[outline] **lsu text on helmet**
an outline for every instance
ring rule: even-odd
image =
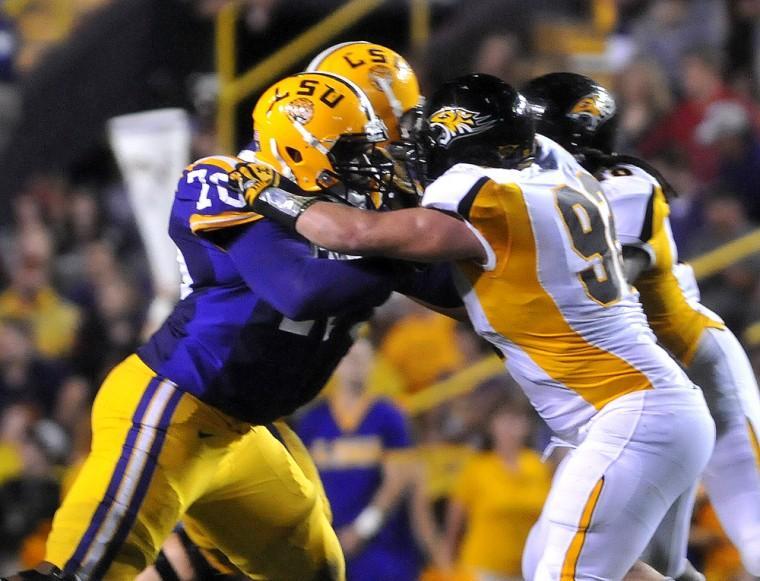
[[[362,41],[340,43],[323,51],[312,60],[307,69],[309,71],[322,71],[340,75],[352,81],[365,92],[373,106],[377,115],[384,121],[388,129],[390,139],[394,141],[400,139],[399,124],[403,115],[421,103],[421,97],[417,78],[411,67],[403,57],[394,51],[384,46]]]
[[[547,74],[536,78],[527,83],[522,92],[530,102],[537,123],[536,131],[556,141],[571,152],[576,153],[582,148],[593,148],[609,154],[613,151],[616,125],[616,103],[611,94],[603,87],[592,79],[582,75],[568,72],[558,72]]]
[[[306,72],[287,77],[277,82],[263,93],[253,110],[254,138],[257,144],[257,158],[271,165],[286,177],[295,181],[306,192],[316,192],[336,186],[340,182],[359,191],[376,188],[382,164],[373,156],[375,144],[386,141],[388,137],[384,123],[377,117],[368,98],[354,83],[337,75],[320,72]]]
[[[531,161],[534,150],[534,122],[526,99],[510,85],[495,77],[483,74],[472,74],[446,82],[431,96],[425,107],[424,131],[427,150],[428,179],[434,179],[456,163],[469,163],[488,167],[517,168]]]

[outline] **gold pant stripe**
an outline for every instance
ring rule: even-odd
[[[591,493],[585,505],[575,534],[571,542],[565,557],[561,571],[560,581],[574,581],[578,562],[594,512],[599,500],[604,483],[604,476],[597,483]]]
[[[760,443],[758,440],[758,436],[751,422],[747,418],[747,427],[753,451],[754,451],[756,465],[760,471]]]

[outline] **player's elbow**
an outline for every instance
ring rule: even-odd
[[[296,321],[300,321],[316,319],[324,315],[322,303],[320,299],[320,293],[314,288],[309,285],[296,285],[292,286],[290,291],[286,296],[280,297],[276,306],[277,310],[289,319]]]
[[[301,321],[314,319],[318,317],[314,313],[317,311],[315,298],[306,296],[308,297],[298,297],[294,300],[283,301],[278,307],[277,310],[290,320],[297,321]]]

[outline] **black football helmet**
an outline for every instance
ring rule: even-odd
[[[614,149],[614,144],[616,125],[616,104],[614,98],[606,89],[590,78],[579,74],[564,72],[545,74],[532,80],[522,90],[523,95],[529,100],[536,120],[536,131],[556,141],[571,152],[576,153],[583,148],[591,148],[610,154]]]
[[[484,74],[472,74],[446,82],[430,97],[425,106],[422,136],[423,147],[425,151],[427,180],[432,181],[456,163],[469,163],[483,166],[513,169],[527,163],[533,158],[535,133],[534,123],[528,103],[524,97],[511,86],[498,78]]]

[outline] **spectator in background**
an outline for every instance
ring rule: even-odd
[[[0,321],[0,409],[14,403],[26,403],[35,407],[39,413],[49,417],[54,413],[60,387],[64,378],[60,365],[42,358],[37,354],[33,343],[32,330],[28,322],[22,320],[5,318]]]
[[[683,152],[676,149],[669,149],[661,152],[650,160],[656,169],[657,168],[671,185],[677,194],[675,198],[668,200],[670,208],[670,220],[673,236],[678,248],[686,248],[695,234],[702,225],[703,219],[703,200],[706,186],[695,177],[690,170],[688,161]]]
[[[734,88],[739,92],[747,96],[756,98],[760,96],[760,0],[735,0],[727,3],[731,19],[726,44],[728,57],[727,70],[728,77]]]
[[[663,117],[669,113],[673,105],[673,95],[663,71],[655,61],[647,58],[638,58],[629,64],[616,75],[616,93],[619,106],[617,135],[620,142],[616,149],[620,151],[633,151],[636,145]]]
[[[4,151],[21,110],[21,103],[20,94],[16,84],[16,77],[15,62],[18,51],[19,43],[13,20],[6,16],[0,6],[0,155]]]
[[[77,434],[81,434],[83,429],[89,431],[90,427],[90,415],[89,411],[92,398],[92,385],[79,375],[69,375],[62,383],[57,393],[56,406],[52,419],[58,423],[73,439],[77,441]]]
[[[528,401],[509,381],[504,380],[504,398],[491,412],[488,422],[488,432],[491,442],[490,449],[478,454],[465,465],[451,498],[447,521],[446,540],[451,559],[471,579],[478,581],[517,581],[521,579],[521,555],[530,530],[538,518],[549,491],[552,476],[549,466],[542,463],[539,455],[526,445],[532,430],[532,410]]]
[[[482,446],[484,434],[482,420],[503,397],[504,385],[503,379],[507,375],[502,371],[503,365],[494,352],[491,345],[474,332],[469,321],[459,321],[455,327],[456,345],[463,358],[463,370],[467,369],[486,360],[493,360],[499,370],[494,382],[484,381],[471,384],[472,390],[438,405],[428,419],[428,431],[434,430],[448,442],[462,442],[478,448]]]
[[[0,488],[0,536],[6,549],[16,550],[23,549],[29,552],[30,562],[22,563],[24,567],[37,564],[38,560],[44,553],[31,554],[31,544],[38,549],[43,547],[54,513],[58,505],[59,491],[56,468],[64,462],[68,453],[68,441],[63,430],[50,420],[40,420],[27,429],[21,444],[22,471],[18,475],[6,481]]]
[[[367,379],[373,359],[373,348],[367,339],[359,339],[342,361],[336,371],[335,388],[328,400],[318,403],[304,415],[298,425],[298,434],[308,448],[319,471],[333,512],[333,522],[346,557],[347,578],[365,581],[415,581],[422,566],[412,531],[406,500],[409,487],[415,478],[414,467],[408,456],[411,440],[403,413],[388,401],[369,397],[366,392]]]
[[[21,454],[21,449],[27,430],[33,423],[39,414],[33,407],[26,404],[19,403],[0,406],[0,484],[20,473],[23,465]],[[0,542],[0,553],[4,547]]]
[[[406,391],[413,393],[425,388],[460,368],[463,363],[462,354],[457,350],[455,337],[456,321],[432,311],[408,300],[406,314],[391,327],[385,336],[379,348],[381,354],[389,364],[394,367],[405,382]]]
[[[696,133],[699,143],[714,148],[718,158],[718,173],[716,181],[721,187],[736,194],[744,205],[750,219],[760,224],[760,141],[752,126],[746,109],[736,101],[718,101],[708,107],[704,119],[697,128]]]
[[[118,273],[101,281],[94,287],[95,301],[93,308],[88,310],[72,356],[74,368],[93,384],[99,383],[110,369],[136,349],[140,342],[140,329],[144,318],[136,289],[132,283]],[[99,345],[97,350],[92,349],[92,345]]]
[[[15,58],[18,50],[18,41],[14,21],[3,12],[2,8],[0,8],[0,83],[6,84],[16,82]]]
[[[646,157],[653,157],[665,149],[680,148],[686,150],[691,171],[705,183],[709,183],[716,177],[718,169],[714,151],[700,142],[696,135],[697,128],[704,119],[708,109],[712,104],[721,101],[737,102],[745,108],[754,125],[758,118],[757,107],[742,99],[723,82],[721,72],[721,60],[718,53],[705,49],[700,49],[687,53],[680,64],[683,71],[683,99],[675,108],[639,145],[640,153]]]
[[[757,318],[757,308],[753,299],[758,285],[758,272],[760,272],[760,254],[754,254],[736,263],[730,265],[700,282],[700,286],[703,304],[721,315],[729,327],[740,336],[746,325]],[[741,201],[732,193],[718,192],[705,201],[705,224],[695,235],[685,254],[687,258],[701,255],[752,231],[754,227],[750,222]]]
[[[57,252],[59,241],[67,236],[66,216],[69,209],[69,183],[66,177],[53,173],[43,173],[32,176],[25,185],[24,189],[20,192],[15,209],[16,231],[22,233],[37,227],[43,227],[48,233],[53,242],[53,249]]]
[[[519,86],[530,77],[530,72],[527,68],[527,61],[523,58],[526,51],[518,35],[513,32],[504,32],[486,36],[481,42],[474,60],[472,70],[498,77],[515,86]]]
[[[67,213],[63,220],[65,228],[58,238],[58,245],[54,278],[58,286],[66,296],[76,295],[76,290],[85,278],[86,247],[102,238],[105,221],[99,210],[97,200],[93,193],[84,189],[78,189],[70,192],[68,196]]]
[[[30,324],[33,331],[36,348],[45,357],[60,357],[68,355],[73,347],[80,320],[79,309],[62,298],[52,286],[49,279],[52,245],[48,232],[40,226],[20,231],[14,252],[11,257],[11,282],[9,288],[0,294],[0,317],[9,317],[24,320]]]
[[[704,46],[712,50],[721,49],[726,28],[726,15],[723,3],[712,0],[659,0],[649,3],[648,8],[632,27],[632,38],[640,54],[656,60],[668,76],[672,87],[677,87],[684,79],[680,76],[682,60],[686,53],[698,46]]]
[[[449,10],[444,10],[445,18],[436,28],[435,33],[426,49],[424,62],[415,63],[415,71],[420,75],[424,95],[445,80],[477,70],[473,68],[473,53],[461,48],[471,46],[474,40],[489,36],[507,35],[520,37],[523,50],[519,58],[524,61],[531,51],[532,29],[533,23],[540,18],[538,4],[549,5],[554,9],[559,4],[558,0],[532,1],[530,10],[525,9],[525,3],[518,0],[482,0],[475,2],[449,2]]]

